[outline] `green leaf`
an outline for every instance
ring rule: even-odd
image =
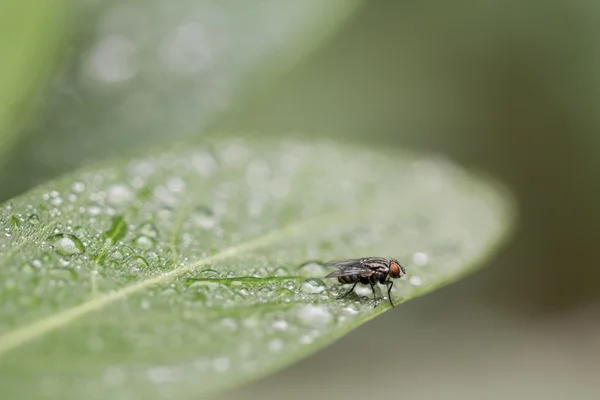
[[[143,0],[129,0],[118,2],[75,2],[72,12],[78,24],[72,30],[72,46],[78,46],[55,83],[43,116],[30,132],[29,139],[15,152],[6,153],[12,157],[4,175],[0,174],[0,200],[5,200],[31,187],[32,182],[40,183],[80,166],[86,161],[124,154],[150,144],[198,134],[244,99],[256,101],[257,93],[264,92],[268,85],[332,36],[358,9],[363,0],[263,0],[259,1],[235,0],[182,0],[168,3]]]
[[[30,107],[31,96],[37,90],[41,81],[46,78],[54,65],[57,54],[64,30],[66,18],[67,0],[54,1],[36,0],[3,0],[0,4],[0,53],[2,57],[0,64],[0,165],[6,160],[8,152],[20,133],[21,120]]]
[[[391,307],[385,298],[374,309],[369,288],[358,287],[352,296],[335,298],[348,288],[323,278],[327,273],[321,262],[332,259],[367,256],[392,256],[406,266],[407,276],[395,281],[393,296],[396,305],[453,281],[470,271],[504,240],[512,223],[511,203],[495,186],[441,159],[415,156],[406,152],[355,148],[324,141],[281,140],[250,143],[242,139],[221,140],[210,146],[174,151],[81,171],[45,185],[7,203],[1,210],[0,273],[0,396],[76,398],[186,398],[255,379],[314,352]]]

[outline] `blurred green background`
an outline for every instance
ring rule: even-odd
[[[69,2],[9,1],[0,6],[1,61],[0,66],[0,199],[5,200],[36,184],[90,162],[183,141],[203,142],[220,135],[272,135],[301,134],[374,145],[406,147],[443,153],[466,166],[481,169],[504,180],[513,190],[520,204],[520,223],[513,241],[486,269],[462,282],[388,312],[317,355],[268,378],[228,393],[228,398],[300,398],[335,394],[348,399],[379,395],[408,398],[596,398],[600,389],[596,371],[600,369],[600,250],[597,228],[600,224],[600,162],[599,115],[594,107],[600,102],[600,5],[587,1],[372,1],[233,1],[105,1]]]

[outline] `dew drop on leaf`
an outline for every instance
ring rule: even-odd
[[[423,266],[427,264],[429,258],[427,254],[422,252],[418,252],[413,254],[413,261],[414,265],[419,266]]]
[[[291,280],[289,280],[284,283],[286,289],[292,290],[296,289],[297,285],[295,281]]]
[[[319,279],[313,278],[309,278],[304,281],[301,286],[302,291],[306,293],[313,294],[319,293],[323,292],[326,288],[326,287],[323,281]]]
[[[86,187],[84,182],[76,181],[71,186],[71,190],[76,193],[80,193],[84,192]]]
[[[221,325],[224,327],[230,329],[228,330],[233,330],[237,329],[237,324],[234,319],[230,318],[226,318],[221,321]]]
[[[284,342],[280,339],[272,339],[268,344],[269,350],[273,352],[278,352],[282,350],[284,346]]]
[[[219,278],[220,276],[219,272],[213,269],[208,268],[199,272],[198,277],[205,278]]]
[[[354,289],[354,291],[357,295],[362,296],[371,296],[372,294],[372,289],[367,285],[357,285]]]
[[[210,291],[215,291],[219,286],[218,282],[214,282],[203,280],[198,280],[193,283],[188,287],[192,288],[207,289]]]
[[[418,286],[422,285],[422,278],[418,276],[412,276],[409,280],[410,284],[415,285],[413,286]]]
[[[317,327],[323,327],[327,325],[331,322],[333,318],[331,314],[328,310],[321,306],[317,306],[309,304],[301,307],[298,311],[297,316],[300,322],[306,325]]]
[[[300,336],[299,341],[300,343],[306,345],[311,344],[314,340],[312,336],[307,334]]]
[[[155,245],[155,241],[151,238],[143,235],[139,235],[134,241],[135,246],[141,249],[146,250],[152,249]]]
[[[116,206],[122,205],[131,201],[134,195],[131,189],[127,185],[123,184],[113,184],[107,189],[106,198],[107,203],[111,205]]]
[[[219,357],[215,359],[214,359],[212,363],[212,365],[215,371],[221,373],[226,372],[230,367],[230,359],[227,357]]]
[[[342,311],[344,315],[349,316],[353,316],[358,314],[358,310],[352,307],[345,307]]]
[[[40,221],[39,220],[39,216],[36,214],[32,214],[28,217],[27,222],[33,225],[38,225]]]
[[[75,236],[70,234],[59,233],[48,237],[48,240],[53,249],[60,255],[65,256],[80,254],[85,253],[85,247],[82,242],[79,238]]]
[[[102,214],[102,210],[99,206],[93,205],[94,206],[89,206],[87,209],[88,214],[91,216],[97,216],[101,214]]]
[[[274,276],[288,276],[289,274],[288,270],[286,268],[282,267],[279,267],[274,270],[273,271],[271,275]]]
[[[312,277],[319,276],[323,276],[325,273],[325,269],[322,264],[315,262],[311,261],[302,265],[299,270],[303,276]]]
[[[284,320],[278,320],[274,322],[273,321],[272,327],[274,330],[283,332],[288,330],[289,326],[288,322]]]
[[[214,213],[210,208],[203,206],[194,209],[189,216],[192,223],[201,228],[207,230],[214,228],[217,224],[217,219]]]
[[[143,268],[141,269],[147,268],[149,264],[148,263],[144,257],[140,256],[135,256],[129,265],[135,268]]]
[[[155,225],[151,222],[146,222],[140,226],[139,230],[140,234],[151,238],[156,238],[158,235],[158,231]]]
[[[290,302],[295,295],[295,292],[291,290],[284,287],[280,287],[275,290],[275,295],[280,298],[283,302]]]

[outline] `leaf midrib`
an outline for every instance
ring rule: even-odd
[[[93,311],[100,310],[113,303],[152,286],[163,283],[203,266],[282,241],[292,237],[305,235],[310,233],[314,230],[323,231],[333,227],[363,225],[365,220],[365,216],[357,217],[362,210],[371,213],[385,208],[373,203],[370,208],[363,203],[353,207],[330,214],[321,215],[292,224],[279,230],[272,231],[241,244],[227,248],[219,253],[202,259],[188,265],[176,268],[164,274],[144,280],[109,293],[99,294],[86,302],[59,312],[23,326],[0,336],[0,357],[14,349],[46,334],[62,327],[79,318],[84,316]]]

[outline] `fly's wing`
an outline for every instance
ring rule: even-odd
[[[342,268],[352,266],[359,266],[362,264],[361,259],[346,259],[342,260],[335,260],[324,263],[325,266],[331,268]]]
[[[373,271],[368,268],[362,267],[348,267],[336,270],[325,276],[326,278],[330,278],[346,276],[354,275],[365,276],[369,276]]]
[[[326,267],[335,268],[360,267],[370,269],[375,269],[383,265],[387,265],[388,261],[387,259],[379,257],[364,257],[364,258],[337,260],[329,261],[324,264]]]
[[[368,276],[372,272],[371,269],[363,264],[361,259],[349,259],[345,260],[332,261],[325,263],[325,266],[332,268],[336,268],[338,269],[325,276],[330,278],[346,276],[355,275],[364,276]]]

